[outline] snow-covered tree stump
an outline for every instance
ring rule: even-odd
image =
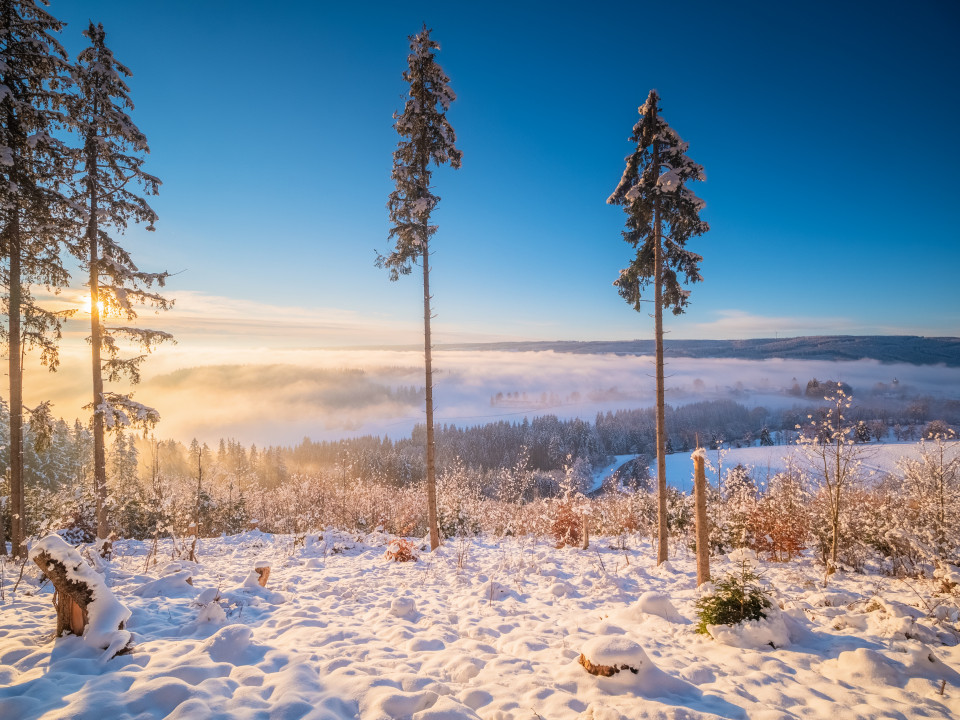
[[[612,677],[623,671],[635,675],[650,668],[650,661],[642,648],[636,643],[624,637],[616,636],[602,636],[593,638],[585,643],[579,656],[578,661],[588,673],[602,677]]]
[[[254,567],[245,581],[245,586],[256,586],[265,587],[270,574],[271,567],[268,561],[261,561],[254,562]]]
[[[265,587],[267,583],[270,574],[271,568],[267,565],[261,566],[257,565],[254,569],[258,576],[258,582],[261,587]]]
[[[55,587],[54,603],[57,611],[57,637],[66,631],[82,637],[88,643],[107,652],[109,657],[129,650],[131,634],[123,628],[131,613],[127,608],[118,602],[100,575],[86,563],[76,550],[56,535],[50,535],[42,540],[31,550],[30,557],[40,568]]]

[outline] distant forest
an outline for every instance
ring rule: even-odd
[[[394,439],[372,436],[321,442],[306,439],[294,446],[247,447],[229,438],[210,446],[195,440],[188,444],[114,432],[106,452],[110,499],[121,534],[143,537],[161,522],[183,528],[198,512],[207,531],[238,532],[252,518],[273,517],[273,497],[315,477],[327,478],[345,498],[351,487],[410,489],[418,488],[424,477],[424,426],[417,426],[409,437]],[[442,425],[437,428],[438,466],[442,479],[469,478],[483,497],[524,501],[561,496],[565,489],[581,489],[589,485],[593,471],[620,455],[638,455],[624,481],[645,487],[649,460],[654,454],[655,417],[653,408],[598,413],[593,421],[547,415],[517,422],[502,421],[468,427]],[[40,438],[27,428],[24,458],[28,507],[39,509],[25,519],[32,534],[44,529],[38,525],[81,528],[93,533],[92,433],[86,425],[58,420],[48,438]],[[838,388],[850,390],[834,382],[809,380],[805,389],[795,386],[796,404],[786,409],[751,408],[728,398],[667,407],[670,452],[690,452],[698,443],[703,447],[793,444],[798,439],[797,427],[823,415],[822,396]],[[874,442],[879,439],[919,440],[933,426],[960,426],[960,400],[914,395],[884,384],[862,394],[846,416],[856,427],[857,442]],[[5,405],[0,399],[0,438],[7,436]],[[9,445],[0,442],[0,463],[9,463]],[[0,478],[0,497],[8,492],[8,477]],[[3,511],[0,521],[8,526],[10,513]]]
[[[919,365],[931,365],[942,364],[949,367],[960,367],[960,337],[884,336],[807,336],[807,337],[730,340],[665,340],[665,356],[677,358],[729,358],[746,360],[791,359],[837,361],[871,359],[884,363],[903,363]],[[437,345],[438,349],[455,350],[548,351],[579,354],[610,353],[624,355],[652,355],[654,351],[654,340],[633,340],[629,341],[559,341],[476,343]]]

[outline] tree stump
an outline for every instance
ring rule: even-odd
[[[258,582],[261,587],[265,587],[270,574],[271,569],[270,566],[259,566],[254,568],[258,576]]]
[[[130,611],[118,602],[100,575],[86,563],[77,551],[57,535],[50,535],[38,542],[31,550],[30,557],[55,587],[54,604],[57,616],[56,636],[69,632],[82,637],[85,642],[105,651],[107,658],[130,651],[132,644],[132,635],[123,628],[130,615]]]
[[[43,550],[32,556],[35,562],[55,587],[54,603],[57,613],[56,635],[60,636],[65,630],[81,637],[89,620],[87,607],[93,601],[93,591],[87,584],[68,577],[66,565]]]

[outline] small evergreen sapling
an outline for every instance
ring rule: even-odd
[[[695,604],[699,621],[696,632],[709,635],[708,626],[715,625],[736,625],[745,621],[766,619],[766,610],[773,605],[767,593],[758,583],[759,577],[753,570],[750,562],[746,559],[741,559],[739,572],[728,574],[716,583],[714,592],[698,599]]]

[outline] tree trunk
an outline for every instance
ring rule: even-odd
[[[429,283],[429,252],[425,230],[424,235],[423,258],[424,320],[425,382],[426,427],[426,472],[428,524],[431,550],[435,550],[440,546],[437,516],[437,508],[433,395],[432,368],[431,314]]]
[[[91,305],[91,337],[92,359],[93,401],[94,408],[92,420],[94,445],[94,486],[96,505],[97,527],[97,537],[102,540],[108,538],[110,531],[108,514],[106,504],[107,499],[105,457],[104,417],[101,407],[103,400],[103,387],[101,353],[102,333],[100,313],[99,282],[98,213],[98,199],[95,178],[97,157],[96,146],[89,138],[85,147],[87,158],[86,167],[89,197],[89,210],[90,216],[87,229],[87,240],[89,244],[89,278]]]
[[[706,503],[705,452],[699,449],[694,455],[695,475],[694,487],[695,499],[696,543],[697,569],[697,587],[710,580],[709,557],[709,530]]]
[[[15,200],[11,213],[9,237],[10,270],[8,323],[9,359],[10,417],[9,430],[10,434],[11,498],[11,535],[12,553],[14,557],[26,557],[25,528],[25,509],[23,471],[23,407],[22,384],[21,277],[21,260],[22,246],[19,219],[19,207]]]
[[[656,376],[656,391],[657,407],[656,411],[657,473],[657,492],[658,542],[657,565],[665,562],[668,558],[667,490],[665,461],[666,449],[664,365],[663,331],[662,282],[663,265],[659,202],[655,199],[654,206],[655,280],[655,314]],[[659,143],[656,139],[653,143],[653,165],[655,172],[659,172]]]

